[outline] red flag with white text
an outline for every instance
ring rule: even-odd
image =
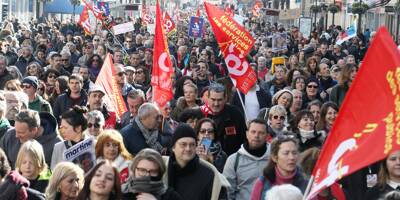
[[[400,149],[400,55],[391,36],[385,28],[381,27],[378,31],[375,37],[349,90],[341,107],[337,118],[325,142],[318,160],[313,171],[314,181],[307,199],[310,199],[315,196],[321,191],[334,183],[338,180],[360,169],[387,157],[392,152]]]
[[[158,0],[157,0],[156,7],[156,17],[155,32],[154,45],[153,64],[151,82],[153,95],[152,96],[152,100],[158,104],[162,109],[168,101],[173,98],[172,86],[172,82],[171,77],[174,71],[168,48],[167,41],[165,35],[161,11]]]
[[[168,11],[167,13],[165,10],[163,19],[164,23],[164,30],[168,37],[169,37],[176,32],[176,26],[174,22],[168,13]]]
[[[239,24],[227,14],[227,13],[211,4],[205,2],[205,8],[216,39],[223,54],[231,79],[236,87],[245,94],[250,90],[255,83],[257,79],[256,75],[254,71],[250,66],[248,62],[245,57],[249,52],[252,48],[254,44],[254,40],[248,31],[244,27]]]
[[[80,16],[80,19],[78,23],[83,29],[85,33],[85,35],[90,35],[91,33],[91,25],[90,23],[88,10],[87,6],[84,6],[84,7]]]
[[[104,97],[107,105],[113,108],[113,109],[119,117],[121,117],[123,113],[127,111],[126,105],[122,95],[121,89],[116,79],[117,74],[112,60],[111,54],[107,54],[103,65],[96,80],[95,84],[101,86],[104,90],[106,94]]]

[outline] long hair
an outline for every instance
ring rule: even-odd
[[[270,147],[270,152],[269,161],[268,161],[266,166],[263,171],[263,176],[268,178],[271,182],[274,182],[275,180],[275,172],[276,162],[271,158],[275,157],[277,158],[280,148],[281,144],[288,142],[293,142],[298,148],[298,142],[293,135],[290,135],[293,133],[289,133],[289,135],[281,135],[277,137],[274,139],[273,140]]]
[[[132,159],[132,155],[129,153],[124,144],[123,139],[120,133],[116,130],[109,129],[111,130],[106,130],[104,131],[98,136],[96,145],[95,149],[96,157],[104,157],[104,153],[103,151],[105,143],[110,141],[118,144],[118,152],[123,158],[127,160],[131,160]]]
[[[33,163],[37,171],[35,172],[38,174],[47,169],[47,165],[45,161],[45,158],[43,148],[41,144],[35,140],[27,140],[21,147],[18,153],[16,163],[16,168],[19,170],[21,167],[24,158],[29,157],[33,160]]]
[[[90,185],[93,178],[97,170],[103,165],[108,165],[112,167],[113,168],[114,176],[114,185],[112,190],[109,196],[109,200],[119,200],[122,198],[121,185],[118,170],[113,166],[111,162],[107,160],[104,160],[100,162],[86,175],[85,179],[85,183],[83,187],[83,188],[79,194],[77,199],[80,200],[87,200],[90,195],[91,191],[90,190]]]
[[[199,120],[196,125],[194,131],[195,129],[196,136],[198,137],[201,127],[203,123],[207,122],[211,123],[212,126],[214,130],[214,137],[216,137],[215,132],[217,129],[216,130],[216,125],[214,121],[212,119],[208,118],[203,118]]]
[[[321,108],[321,110],[320,119],[319,119],[317,124],[316,127],[317,130],[324,130],[327,124],[326,120],[325,119],[328,112],[328,109],[331,108],[338,112],[338,105],[337,107],[336,103],[330,101],[325,103],[324,103]]]
[[[45,192],[46,198],[48,200],[55,200],[58,195],[60,195],[59,186],[60,188],[61,181],[71,175],[75,175],[78,177],[79,181],[79,190],[81,190],[83,186],[84,182],[84,172],[80,167],[75,164],[71,162],[61,162],[56,165],[56,166],[49,181],[48,185]]]
[[[358,70],[358,66],[354,64],[349,64],[348,62],[343,68],[340,74],[340,76],[338,82],[340,83],[338,83],[341,87],[345,87],[347,83],[348,84],[351,81],[350,78],[353,68],[355,68],[357,72]]]
[[[316,75],[319,71],[319,65],[318,60],[315,56],[311,56],[313,57],[308,58],[306,62],[306,71],[311,75]],[[310,67],[310,63],[311,61],[315,61],[316,65],[316,68],[314,72]]]

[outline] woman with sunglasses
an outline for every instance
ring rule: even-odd
[[[283,135],[287,130],[287,112],[285,108],[281,105],[276,105],[267,110],[264,111],[266,112],[260,112],[260,114],[257,118],[263,119],[267,121],[267,131],[269,135],[269,138],[267,138],[268,142],[270,143],[272,139],[280,135]]]
[[[103,59],[97,54],[95,54],[90,57],[89,58],[86,63],[86,66],[88,66],[90,75],[89,76],[90,80],[93,82],[95,82],[98,75],[100,71],[103,64]]]
[[[222,173],[227,158],[227,154],[223,151],[220,143],[216,139],[216,126],[215,122],[211,119],[207,118],[202,118],[204,119],[199,120],[195,128],[196,133],[197,135],[197,139],[199,143],[196,150],[198,156],[204,160],[208,161],[212,164]]]
[[[303,107],[306,107],[308,103],[314,100],[318,100],[321,102],[325,102],[326,99],[321,97],[320,92],[320,83],[317,78],[311,77],[306,80],[306,86],[305,93],[303,97]]]
[[[317,132],[315,128],[315,122],[313,114],[308,110],[302,110],[298,112],[297,113],[295,117],[294,117],[292,129],[299,141],[299,148],[300,152],[302,152],[312,147],[316,147],[319,148],[322,146],[322,142],[323,138],[321,131]]]
[[[102,133],[104,129],[103,128],[105,124],[105,121],[104,116],[101,112],[97,110],[93,110],[87,114],[87,122],[88,120],[87,128],[85,131],[87,134],[96,138]]]
[[[53,93],[55,86],[56,82],[56,78],[60,76],[60,74],[57,70],[53,69],[47,69],[47,70],[44,74],[42,79],[46,82],[47,89],[46,93],[47,95],[51,95]]]
[[[125,200],[133,200],[137,199],[150,200],[180,200],[182,199],[179,194],[172,189],[165,185],[162,178],[166,171],[166,166],[161,156],[158,152],[154,150],[149,148],[145,148],[138,153],[133,160],[132,164],[130,169],[132,173],[128,180],[128,187],[122,192],[124,193],[123,198]]]
[[[95,150],[97,161],[106,160],[110,161],[117,169],[119,173],[120,180],[122,185],[120,186],[124,189],[127,185],[126,182],[129,176],[130,172],[129,167],[131,164],[132,155],[128,152],[124,145],[122,136],[117,130],[108,129],[103,132],[97,139]]]
[[[263,171],[263,175],[257,179],[253,187],[250,198],[252,200],[264,200],[267,192],[274,186],[278,185],[287,184],[291,184],[299,189],[303,192],[305,191],[308,182],[303,175],[299,167],[297,167],[297,162],[299,157],[299,153],[298,146],[296,139],[290,135],[283,135],[274,139],[271,144],[270,149],[270,159],[267,164]]]

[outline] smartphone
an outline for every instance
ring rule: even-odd
[[[208,154],[209,149],[211,145],[212,141],[211,139],[207,137],[203,137],[201,141],[201,145],[204,145],[205,150]]]

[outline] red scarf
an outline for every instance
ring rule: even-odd
[[[208,104],[208,103],[203,104],[205,105],[200,106],[200,109],[202,113],[203,113],[205,117],[208,117],[208,115],[215,115],[215,114],[211,109]]]

